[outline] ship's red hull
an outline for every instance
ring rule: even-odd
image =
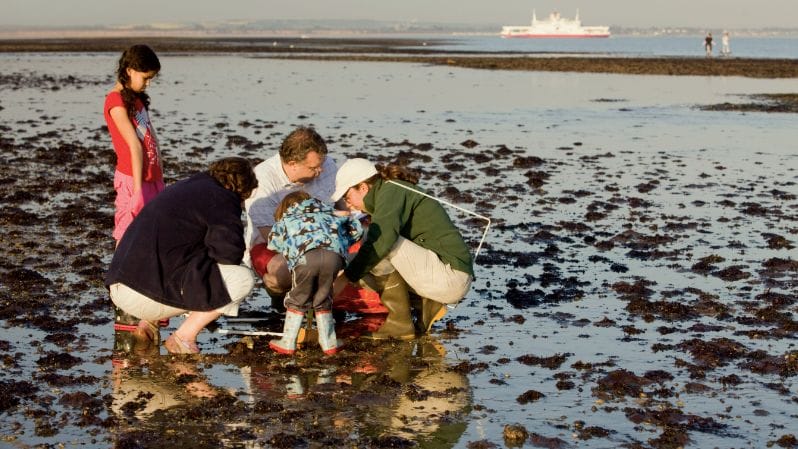
[[[501,35],[502,38],[607,38],[611,36],[608,34],[602,34],[598,35],[594,34],[518,34],[516,35]]]

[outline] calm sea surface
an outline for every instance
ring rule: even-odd
[[[433,45],[433,48],[449,50],[496,52],[516,52],[572,54],[588,54],[594,56],[617,56],[640,57],[671,56],[691,56],[704,57],[703,36],[684,37],[662,36],[643,37],[613,36],[609,38],[579,39],[505,39],[497,36],[454,36],[442,45]],[[730,41],[731,57],[762,58],[798,58],[798,37],[738,37],[732,36]],[[714,55],[720,57],[720,32],[715,37]]]

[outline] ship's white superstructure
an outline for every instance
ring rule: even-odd
[[[552,12],[547,19],[538,20],[533,9],[531,25],[527,26],[503,26],[501,33],[501,37],[508,38],[605,38],[610,36],[609,26],[582,26],[579,16],[578,9],[574,19],[563,18],[558,12]]]

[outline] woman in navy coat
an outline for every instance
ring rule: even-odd
[[[249,161],[243,158],[233,157],[219,160],[211,164],[208,171],[196,174],[170,186],[144,207],[125,233],[116,250],[105,280],[113,303],[125,312],[141,319],[137,331],[155,342],[159,341],[158,320],[190,312],[184,322],[163,344],[170,353],[199,353],[195,338],[205,326],[222,315],[237,315],[239,305],[255,285],[250,269],[241,265],[245,249],[243,238],[242,203],[258,184]]]

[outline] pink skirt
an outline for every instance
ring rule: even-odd
[[[113,238],[119,243],[126,230],[133,220],[138,211],[133,211],[133,177],[122,173],[117,170],[114,175],[114,188],[116,192]],[[157,181],[142,181],[142,187],[143,199],[145,204],[152,200],[155,196],[163,190],[165,186],[162,180]]]

